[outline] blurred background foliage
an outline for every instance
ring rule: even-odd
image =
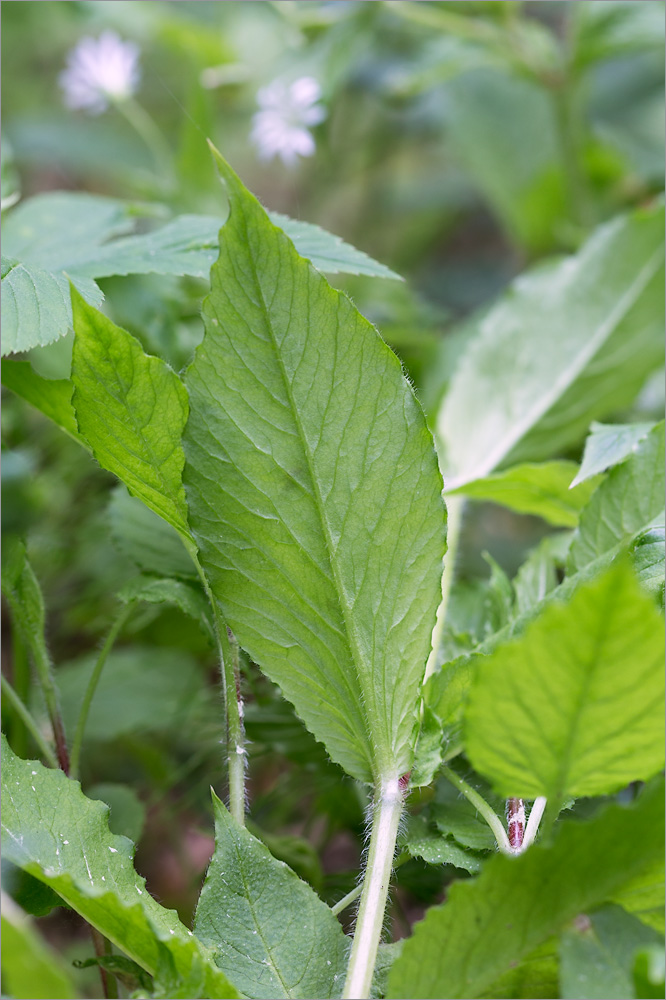
[[[575,250],[599,222],[653,197],[663,188],[664,102],[663,76],[664,4],[650,0],[571,2],[358,2],[210,2],[78,1],[4,4],[2,41],[3,114],[2,176],[3,206],[48,190],[82,190],[152,204],[156,213],[193,212],[224,216],[224,198],[205,144],[208,135],[267,207],[326,227],[403,275],[405,282],[335,276],[398,353],[431,417],[467,339],[469,324],[529,263]],[[204,629],[178,606],[146,602],[132,615],[110,659],[90,722],[82,769],[84,791],[112,804],[111,825],[139,841],[138,867],[159,899],[189,918],[212,845],[209,784],[223,792],[222,721],[214,652]],[[74,718],[82,680],[119,607],[116,595],[139,568],[163,573],[165,558],[176,576],[187,577],[187,563],[166,536],[150,549],[140,513],[78,446],[17,397],[4,395],[2,531],[25,536],[47,605],[49,643],[59,670],[66,718]],[[272,849],[332,903],[355,884],[363,838],[365,795],[335,767],[252,663],[244,663],[252,823]],[[139,276],[101,280],[109,315],[180,370],[202,335],[199,310],[206,283],[197,279]],[[66,109],[57,83],[68,53],[81,38],[111,29],[140,46],[141,83],[135,98],[157,124],[142,135],[116,108],[96,116]],[[486,588],[489,614],[499,614],[503,572],[512,577],[526,553],[547,531],[545,523],[488,504],[473,507],[465,523],[455,606],[464,607],[466,594]],[[277,79],[289,82],[306,75],[317,78],[328,117],[313,128],[316,152],[293,167],[260,161],[250,136],[258,89]],[[460,870],[411,860],[400,867],[391,912],[394,936],[399,939]],[[61,910],[41,920],[50,937],[76,957],[88,947],[75,921]],[[49,378],[68,374],[68,338],[31,354],[32,365]],[[19,640],[3,644],[3,666],[29,700],[30,676]],[[30,912],[49,913],[50,899],[31,907],[32,881],[9,871],[4,882]],[[626,418],[651,419],[660,412],[660,396],[649,385]],[[3,719],[17,753],[34,751],[19,721]],[[95,996],[95,975],[80,986]],[[486,549],[496,561],[489,579]]]

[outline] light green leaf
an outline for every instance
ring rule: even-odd
[[[89,446],[79,433],[71,400],[73,389],[71,381],[63,379],[57,380],[45,379],[35,372],[29,362],[2,360],[2,384],[35,407],[64,430],[71,437],[88,450]]]
[[[424,704],[422,717],[409,782],[410,788],[416,788],[430,785],[443,759],[442,723],[426,704]]]
[[[560,996],[565,1000],[631,1000],[634,996],[633,970],[636,953],[644,948],[660,943],[660,935],[617,906],[606,906],[590,915],[580,914],[563,933],[560,946]]]
[[[1,320],[3,333],[2,342],[2,355],[26,351],[36,346],[49,344],[63,336],[72,328],[72,322],[68,278],[63,274],[53,274],[31,263],[24,263],[2,256],[2,299]],[[99,306],[103,299],[102,291],[89,279],[72,275],[72,280],[81,294],[92,305]]]
[[[168,729],[180,730],[201,698],[204,685],[201,672],[195,660],[185,650],[146,646],[127,646],[112,651],[108,657],[90,708],[86,730],[86,740],[102,742],[133,732],[153,732]],[[82,699],[97,658],[93,652],[59,668],[56,675],[66,729],[71,735],[74,731]]]
[[[609,901],[617,903],[648,926],[658,931],[663,935],[665,928],[665,913],[666,877],[664,858],[657,859],[650,868],[633,878],[620,889],[609,897]]]
[[[395,356],[351,303],[296,253],[290,240],[272,225],[261,207],[220,157],[219,166],[229,190],[231,213],[222,235],[221,257],[212,270],[212,293],[204,303],[205,336],[186,375],[191,411],[184,438],[185,478],[191,523],[204,569],[227,622],[247,652],[281,688],[315,736],[325,744],[332,758],[360,780],[409,771],[413,750],[414,708],[439,600],[445,521],[439,472],[426,422]]]
[[[622,561],[597,579],[578,588],[568,604],[551,604],[520,638],[497,648],[489,658],[480,661],[470,688],[465,715],[465,744],[471,763],[503,796],[517,795],[531,799],[541,795],[560,803],[567,797],[613,793],[631,781],[649,778],[663,765],[663,670],[664,646],[663,621],[653,602],[641,589],[630,566]]]
[[[131,842],[109,832],[107,823],[108,807],[83,796],[78,783],[66,777],[62,771],[45,769],[39,762],[21,760],[12,753],[3,737],[2,787],[3,791],[2,840],[5,857],[50,886],[75,910],[150,974],[156,973],[162,949],[168,950],[181,977],[186,977],[194,966],[203,970],[209,998],[233,998],[239,996],[214,963],[210,951],[181,924],[175,912],[162,908],[147,892],[144,880],[133,869]]]
[[[146,355],[136,339],[86,303],[76,292],[72,290],[72,305],[76,332],[72,363],[73,403],[79,430],[90,443],[95,457],[101,466],[118,476],[132,494],[184,535],[188,537],[187,512],[181,476],[184,462],[181,437],[187,416],[187,393],[179,378],[161,359]]]
[[[542,265],[518,279],[510,293],[485,315],[451,382],[437,422],[448,471],[447,486],[452,490],[468,481],[483,478],[499,466],[548,458],[577,441],[593,420],[628,405],[663,356],[663,207],[656,207],[616,219],[597,230],[576,255],[550,267]]]
[[[112,493],[108,509],[113,539],[122,553],[142,570],[161,576],[196,577],[196,570],[184,544],[183,537],[169,524],[146,507],[142,501],[129,495],[125,487],[120,484]]]
[[[663,421],[653,429],[637,446],[628,460],[612,469],[596,491],[583,513],[569,552],[569,572],[577,572],[601,556],[615,552],[635,536],[653,526],[664,522],[665,465],[664,460],[665,437]]]
[[[429,829],[427,823],[419,817],[411,817],[402,846],[414,857],[420,857],[429,864],[450,865],[472,873],[477,873],[482,867],[481,858],[471,853],[440,833]]]
[[[533,549],[519,569],[513,581],[516,615],[526,615],[544,600],[546,596],[554,591],[558,584],[557,570],[564,567],[572,535],[572,532],[561,532],[544,538],[541,543]]]
[[[638,802],[629,807],[610,806],[588,822],[564,822],[558,827],[552,847],[537,844],[516,858],[497,854],[486,862],[479,878],[450,885],[444,905],[432,907],[406,943],[391,972],[387,996],[391,998],[472,998],[481,995],[492,982],[531,953],[539,945],[580,913],[600,904],[630,880],[651,867],[663,854],[663,782],[657,781],[645,790]]]
[[[197,937],[212,950],[219,967],[232,977],[239,990],[250,998],[330,998],[340,996],[347,956],[347,940],[338,921],[310,887],[299,879],[284,863],[275,859],[264,845],[234,821],[222,803],[214,796],[216,848],[197,907],[194,926]]]
[[[579,471],[571,483],[572,489],[585,480],[621,462],[635,451],[634,446],[646,436],[655,426],[651,423],[640,423],[620,425],[604,424],[593,422],[590,428],[590,434],[586,440],[583,458]]]
[[[69,972],[57,953],[50,948],[41,936],[28,916],[3,891],[2,902],[2,984],[14,1000],[69,1000],[78,996]]]
[[[464,495],[474,499],[495,502],[520,513],[535,515],[556,526],[573,527],[577,525],[580,512],[598,484],[598,479],[574,489],[570,485],[577,468],[575,463],[563,461],[554,461],[541,464],[522,464],[478,480],[473,480],[456,489],[446,491],[446,495]]]

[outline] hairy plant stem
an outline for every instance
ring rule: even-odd
[[[464,506],[464,498],[459,496],[453,496],[446,499],[447,511],[447,551],[444,557],[441,583],[442,597],[437,611],[436,622],[433,630],[431,651],[427,661],[424,677],[424,684],[437,668],[437,660],[447,613],[449,600],[454,574]]]
[[[461,792],[483,817],[494,834],[499,850],[503,853],[511,855],[516,854],[511,846],[503,823],[501,819],[481,795],[461,778],[450,768],[444,766],[439,769],[443,775]]]
[[[331,912],[336,916],[342,912],[356,900],[362,894],[363,884],[361,883],[354,888],[331,907]],[[404,851],[396,859],[393,864],[394,871],[404,864],[406,861],[410,860],[411,856],[408,851]]]
[[[71,752],[70,771],[72,777],[78,779],[80,758],[84,734],[91,704],[108,656],[117,638],[128,619],[134,609],[134,605],[130,604],[123,607],[109,631],[88,682],[79,713]]]
[[[58,768],[58,761],[52,747],[48,744],[31,714],[7,679],[3,675],[1,679],[2,693],[14,710],[34,740],[44,758],[51,767]]]
[[[193,540],[184,537],[183,542],[195,566],[210,605],[214,619],[226,713],[227,735],[226,739],[229,795],[229,810],[232,816],[241,826],[245,826],[245,746],[243,720],[243,707],[240,683],[239,654],[239,646],[232,633],[227,628],[205,573],[199,561],[197,548]]]
[[[395,849],[399,822],[403,806],[403,794],[398,776],[381,779],[376,788],[369,848],[359,907],[343,996],[347,1000],[366,1000],[370,995],[370,989],[382,930]]]

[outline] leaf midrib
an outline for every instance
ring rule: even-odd
[[[252,271],[267,327],[285,391],[306,461],[309,475],[313,486],[313,494],[317,511],[322,528],[326,550],[335,585],[336,599],[341,612],[345,634],[353,663],[358,673],[358,665],[363,663],[350,620],[351,610],[345,598],[345,594],[334,553],[334,547],[327,520],[311,454],[300,417],[277,343],[270,315],[257,270],[254,255],[248,254],[251,263]],[[354,699],[355,705],[365,722],[366,730],[365,737],[369,736],[368,720],[364,707],[363,691],[356,677],[348,678],[346,670],[341,672]],[[246,245],[250,244],[250,236],[245,215],[239,205],[235,205],[245,232]],[[365,756],[374,777],[376,764],[373,755],[367,755],[367,739],[363,748]],[[279,229],[270,223],[278,239],[282,235]]]
[[[608,338],[611,332],[624,317],[656,272],[664,256],[664,248],[662,244],[651,256],[605,319],[599,325],[597,331],[584,348],[574,357],[573,362],[555,381],[552,386],[494,448],[485,459],[480,461],[475,469],[452,478],[448,485],[449,492],[474,479],[483,478],[493,471],[504,457],[549,410],[559,400],[582,372]]]

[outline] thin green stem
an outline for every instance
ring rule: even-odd
[[[482,796],[462,779],[456,772],[446,766],[442,766],[439,771],[461,792],[483,817],[494,834],[499,850],[503,853],[511,855],[515,853],[511,847],[502,821]]]
[[[80,757],[85,729],[91,704],[108,656],[118,636],[134,609],[134,604],[124,606],[110,629],[99,655],[87,686],[79,713],[71,753],[71,774],[72,778],[78,778]]]
[[[424,684],[435,671],[448,608],[448,604],[454,575],[465,499],[459,496],[447,497],[447,550],[443,562],[443,570],[441,583],[442,591],[442,597],[437,612],[436,622],[432,633],[432,648],[427,661],[424,679]]]
[[[403,794],[398,776],[381,779],[376,788],[370,841],[359,909],[343,995],[346,1000],[366,1000],[370,995],[370,989],[382,930],[395,849],[399,822],[403,806]]]
[[[141,138],[150,152],[154,161],[157,174],[162,177],[169,186],[173,186],[172,152],[161,130],[154,120],[142,106],[132,98],[128,97],[114,103],[115,108],[121,113]]]
[[[1,686],[3,697],[5,697],[32,736],[42,755],[51,767],[58,768],[58,763],[55,753],[46,741],[33,717],[7,679],[2,675],[1,680]]]
[[[214,618],[225,704],[227,725],[227,757],[229,796],[229,810],[233,818],[241,825],[245,825],[245,744],[243,722],[243,707],[240,683],[239,654],[238,643],[227,628],[198,557],[198,553],[192,540],[184,538],[184,543],[196,568],[209,601]]]
[[[12,635],[12,680],[15,693],[25,706],[29,700],[31,680],[29,660],[27,650],[19,629],[14,629]],[[28,756],[27,739],[27,730],[17,716],[16,723],[12,728],[12,745],[17,755],[24,758]]]

